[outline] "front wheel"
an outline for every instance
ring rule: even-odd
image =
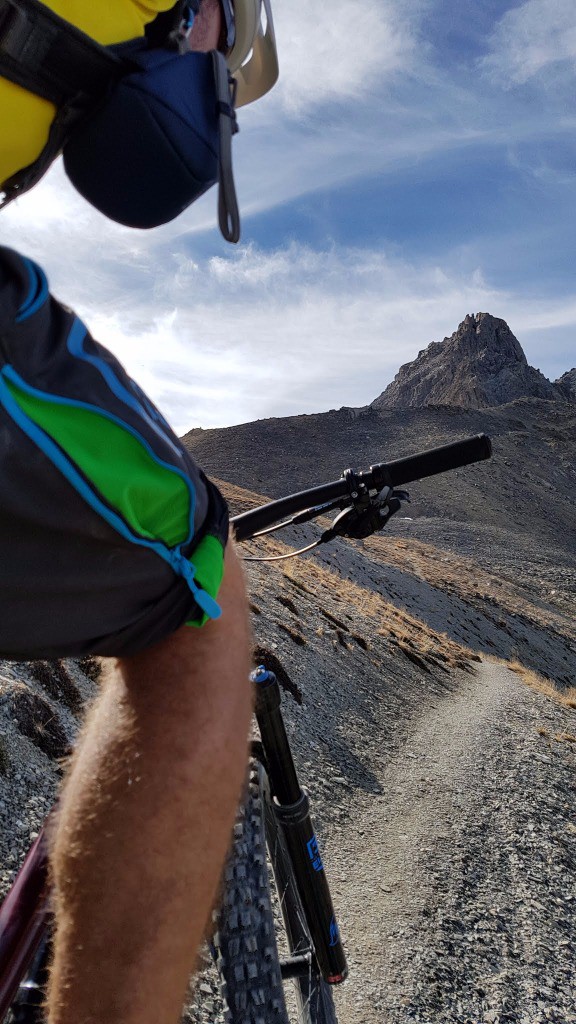
[[[261,764],[254,761],[251,768],[247,797],[235,827],[233,847],[225,872],[224,890],[214,944],[230,1024],[337,1024],[331,990],[320,975],[295,882],[291,861],[274,811],[266,774]],[[294,975],[295,957],[300,965],[294,979],[296,998],[287,1010],[283,977]],[[274,912],[269,883],[266,847],[268,852],[278,894],[277,905]],[[282,930],[282,919],[285,933],[281,942],[288,955],[279,956],[276,932]]]

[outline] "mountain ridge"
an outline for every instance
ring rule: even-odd
[[[505,321],[486,312],[467,315],[452,335],[441,342],[432,342],[413,360],[401,366],[394,379],[370,405],[377,409],[420,408],[429,405],[446,405],[467,408],[490,408],[528,397],[557,401],[572,401],[576,399],[576,369],[569,370],[557,382],[551,382],[537,369],[529,365],[521,345]]]

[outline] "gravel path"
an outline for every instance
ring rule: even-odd
[[[350,1024],[403,1021],[538,1024],[545,1021],[574,1022],[576,927],[573,916],[576,851],[574,741],[552,738],[564,733],[571,718],[573,740],[576,713],[552,704],[526,686],[506,667],[484,662],[473,677],[465,676],[457,692],[426,706],[407,739],[390,756],[375,743],[377,729],[370,738],[373,770],[380,779],[384,793],[376,797],[355,792],[348,827],[327,845],[327,858],[344,935],[350,952],[350,979],[337,994],[340,1018]]]

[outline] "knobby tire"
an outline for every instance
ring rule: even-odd
[[[258,762],[252,763],[246,800],[236,823],[232,851],[225,870],[223,896],[214,943],[229,1024],[289,1024],[283,984],[295,984],[298,1024],[337,1024],[331,990],[319,974],[300,899],[297,892],[290,858],[273,809],[266,773]],[[310,969],[292,982],[282,981],[266,859],[267,847],[275,879],[290,952],[294,954],[308,953]]]

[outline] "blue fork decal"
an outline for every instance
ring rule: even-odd
[[[310,860],[315,871],[323,871],[323,865],[317,841],[316,836],[312,835],[311,839],[307,843],[307,848]]]

